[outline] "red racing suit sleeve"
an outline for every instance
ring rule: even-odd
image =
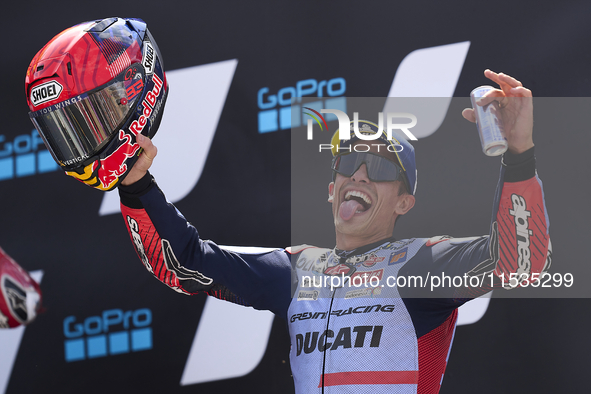
[[[149,172],[144,178],[130,186],[120,186],[121,210],[130,237],[138,255],[147,270],[163,283],[180,293],[189,295],[204,292],[221,299],[260,309],[269,310],[285,318],[290,301],[291,263],[288,253],[281,249],[251,253],[238,253],[219,246],[212,242],[200,238],[198,232],[172,204],[168,202]]]
[[[549,221],[545,205],[542,183],[536,173],[534,148],[518,155],[505,153],[495,197],[489,235],[466,238],[454,238],[447,236],[440,236],[425,240],[423,245],[409,263],[400,269],[399,276],[419,278],[425,286],[399,287],[400,294],[411,314],[418,338],[429,333],[445,322],[454,311],[465,302],[485,294],[494,289],[512,289],[523,285],[528,281],[534,280],[551,267],[551,247],[549,233]]]
[[[549,269],[551,261],[551,249],[549,233],[549,221],[545,205],[542,183],[536,174],[534,148],[527,151],[518,155],[505,153],[498,186],[495,197],[490,233],[486,236],[457,239],[445,236],[435,237],[428,240],[414,258],[413,264],[409,264],[401,270],[401,275],[419,275],[429,283],[429,293],[409,290],[402,291],[404,297],[418,296],[422,297],[433,296],[451,301],[454,308],[469,300],[485,294],[494,288],[513,289],[537,280],[541,274]]]

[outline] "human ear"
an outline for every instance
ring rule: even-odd
[[[328,192],[329,196],[328,197],[328,201],[329,203],[333,203],[334,199],[334,182],[330,182],[328,186]]]
[[[404,194],[400,196],[399,195],[399,200],[396,206],[395,212],[399,215],[403,215],[407,213],[415,204],[415,197],[412,195],[408,194]]]

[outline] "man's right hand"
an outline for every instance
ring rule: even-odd
[[[151,166],[155,157],[157,154],[157,149],[150,139],[142,134],[138,134],[136,137],[137,142],[143,150],[138,159],[126,177],[120,184],[124,186],[131,185],[143,177]]]

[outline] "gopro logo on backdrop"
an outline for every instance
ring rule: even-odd
[[[344,97],[322,99],[325,95],[329,97],[343,96],[346,91],[346,82],[344,78],[334,78],[327,81],[318,81],[315,79],[308,79],[296,82],[295,87],[291,86],[282,88],[275,94],[269,94],[269,87],[264,87],[259,90],[257,96],[257,100],[258,106],[261,111],[258,114],[258,129],[259,133],[264,133],[298,127],[305,122],[302,120],[301,107],[296,104],[292,105],[292,99],[296,99],[302,97],[312,95],[317,95],[320,99],[314,102],[306,103],[306,106],[314,110],[319,111],[324,108],[334,108],[346,112],[346,98]],[[326,121],[338,120],[335,115],[327,115]]]
[[[104,310],[101,315],[88,317],[83,321],[77,321],[76,316],[69,316],[64,319],[63,324],[64,337],[68,338],[64,341],[65,361],[69,362],[152,349],[152,330],[150,326],[152,322],[152,314],[150,309],[145,308],[126,312],[119,309]]]
[[[0,181],[11,179],[18,177],[23,177],[57,170],[59,167],[52,157],[50,152],[46,150],[42,139],[37,131],[33,130],[31,133],[18,135],[11,141],[6,141],[6,136],[0,134]]]

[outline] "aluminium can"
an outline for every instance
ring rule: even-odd
[[[499,103],[495,100],[485,106],[480,106],[476,104],[477,100],[485,95],[488,91],[494,88],[491,86],[480,86],[472,91],[470,96],[476,119],[477,127],[481,142],[483,152],[489,156],[497,156],[502,154],[507,150],[508,146],[507,140],[503,136],[503,127],[501,121]]]

